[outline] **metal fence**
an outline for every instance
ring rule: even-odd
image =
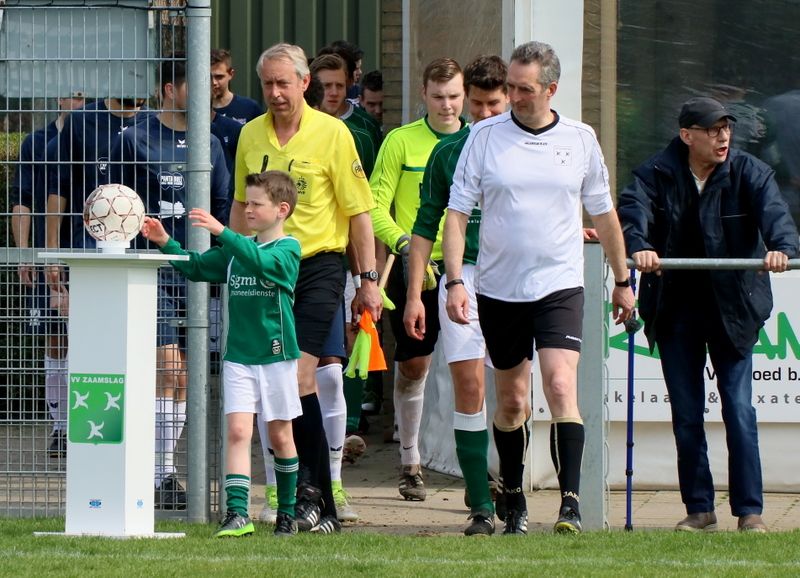
[[[40,248],[94,251],[94,241],[86,236],[82,224],[83,201],[96,186],[116,177],[139,193],[149,214],[157,214],[179,234],[189,206],[208,206],[211,165],[207,155],[209,111],[208,4],[187,8],[179,1],[8,1],[0,4],[0,162],[0,458],[0,516],[63,515],[65,495],[67,378],[68,332],[68,271],[37,258]],[[159,289],[159,340],[172,344],[177,333],[180,345],[160,346],[157,391],[155,496],[160,515],[202,520],[218,508],[219,419],[217,377],[208,373],[208,287],[187,287],[183,279],[163,269]],[[160,83],[171,79],[178,85],[183,72],[197,83],[193,97],[174,92],[169,99],[160,98]],[[200,251],[209,241],[189,231],[182,243]],[[105,331],[117,331],[115,311],[108,311],[108,327],[97,327],[96,340],[102,340]],[[190,134],[182,125],[187,119],[200,129]],[[192,13],[204,26],[192,33]],[[98,307],[103,307],[102,287],[98,287]],[[188,489],[188,510],[180,491]],[[151,249],[139,241],[135,250]],[[186,460],[190,443],[192,460]]]

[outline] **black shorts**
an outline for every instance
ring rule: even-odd
[[[582,286],[554,292],[537,301],[531,302],[510,302],[498,300],[477,294],[478,311],[480,324],[493,365],[498,369],[504,370],[514,368],[525,359],[532,359],[534,343],[537,350],[545,348],[566,349],[581,352],[584,294]]]
[[[413,358],[426,356],[432,354],[439,335],[440,328],[438,312],[438,288],[421,292],[421,299],[425,308],[426,333],[423,340],[417,340],[408,336],[403,323],[403,316],[406,303],[406,290],[401,263],[398,263],[392,268],[386,288],[387,295],[397,308],[389,313],[389,318],[396,345],[394,357],[395,362],[406,361]]]
[[[325,252],[301,260],[298,279],[295,290],[295,302],[293,308],[298,344],[301,351],[316,357],[322,357],[323,347],[330,332],[334,317],[340,310],[343,297],[345,279],[342,254],[338,253]]]
[[[342,301],[338,311],[333,317],[329,332],[322,349],[320,357],[337,357],[344,361],[347,359],[346,348],[345,327],[346,323],[344,299]]]

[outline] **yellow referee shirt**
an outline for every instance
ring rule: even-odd
[[[299,130],[283,147],[279,145],[270,111],[254,119],[242,127],[237,150],[235,199],[245,203],[245,178],[247,174],[258,173],[268,170],[279,170],[289,173],[295,182],[298,192],[298,202],[294,212],[285,224],[284,231],[301,241],[302,259],[323,252],[344,252],[348,241],[350,216],[370,211],[374,206],[373,196],[361,165],[351,134],[343,122],[304,104]]]

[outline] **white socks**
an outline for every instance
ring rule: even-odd
[[[155,422],[156,426],[155,435],[155,486],[159,488],[164,477],[173,471],[174,467],[172,452],[167,452],[167,438],[171,436],[171,423],[173,412],[173,398],[156,397],[156,407]]]
[[[45,355],[44,360],[45,386],[45,398],[53,424],[54,431],[66,431],[66,423],[68,407],[67,358],[55,358]]]
[[[316,379],[318,386],[318,395],[323,421],[323,426],[329,446],[331,481],[341,481],[342,452],[346,431],[347,409],[344,394],[342,364],[331,364],[322,367],[318,367],[316,371]]]
[[[180,438],[186,421],[186,401],[173,401],[174,412],[172,422],[172,435],[170,439],[170,444],[169,451],[173,454]]]
[[[175,449],[182,432],[186,419],[186,401],[175,401],[171,398],[156,397],[156,420],[155,443],[156,460],[155,475],[155,486],[158,488],[165,477],[175,473],[174,458]]]
[[[487,430],[485,411],[485,405],[484,407],[484,411],[474,414],[466,414],[455,411],[454,414],[454,430],[474,432],[478,432]]]
[[[418,445],[418,439],[422,413],[424,396],[424,388],[428,372],[421,379],[413,380],[405,377],[396,364],[395,369],[394,406],[400,440],[401,465],[408,465],[420,464],[420,457]]]

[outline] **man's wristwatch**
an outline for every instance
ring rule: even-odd
[[[454,278],[445,283],[445,289],[448,290],[452,287],[456,285],[464,285],[464,283],[463,279],[459,278]]]
[[[371,270],[369,271],[361,272],[359,275],[360,279],[370,281],[377,282],[379,278],[379,273],[375,270]]]
[[[615,286],[621,288],[626,288],[631,286],[630,279],[630,277],[623,281],[615,281]]]

